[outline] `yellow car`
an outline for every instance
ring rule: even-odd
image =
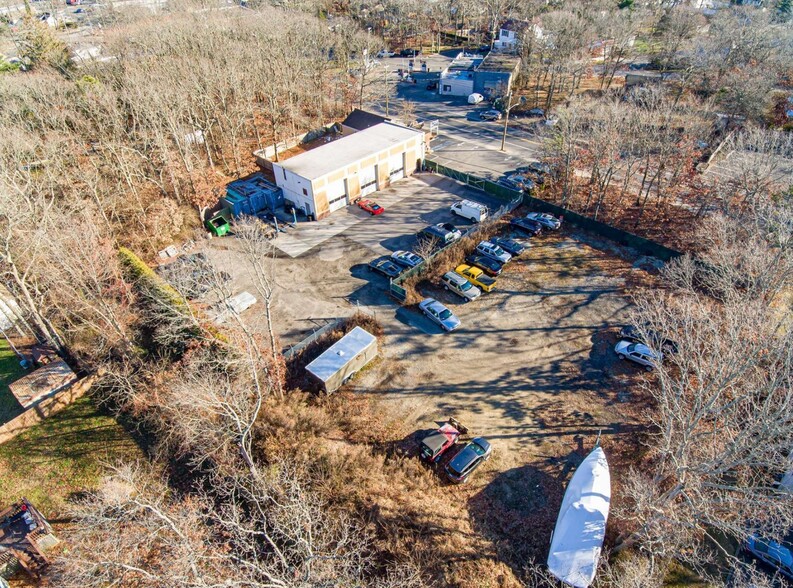
[[[455,272],[468,280],[469,282],[478,287],[485,292],[490,292],[495,288],[496,280],[486,275],[481,269],[463,264],[455,267]]]

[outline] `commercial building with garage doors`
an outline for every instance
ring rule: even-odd
[[[394,182],[413,173],[425,154],[424,132],[388,122],[384,122],[354,133],[272,165],[276,183],[283,190],[285,204],[290,204],[307,215],[318,220],[337,210]]]

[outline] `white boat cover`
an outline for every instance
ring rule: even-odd
[[[576,588],[588,588],[594,579],[604,539],[610,503],[610,473],[605,453],[601,447],[596,447],[578,467],[569,483],[563,499],[552,539],[547,563],[550,572],[561,581]]]

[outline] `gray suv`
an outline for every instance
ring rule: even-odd
[[[466,279],[455,272],[451,271],[446,273],[442,276],[441,281],[445,289],[454,293],[461,297],[467,302],[478,298],[481,294],[480,289],[472,284]]]
[[[459,239],[460,231],[453,232],[446,229],[442,226],[436,225],[431,225],[420,231],[418,234],[418,239],[434,239],[438,241],[440,246],[445,246]]]

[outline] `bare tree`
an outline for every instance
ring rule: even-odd
[[[97,588],[109,585],[206,588],[221,586],[236,588],[282,588],[322,586],[330,582],[358,586],[362,578],[364,537],[350,521],[333,513],[304,485],[295,471],[280,463],[269,478],[216,478],[216,497],[201,493],[179,498],[172,493],[158,472],[141,466],[128,465],[114,469],[98,490],[76,504],[73,510],[74,529],[69,552],[56,563],[50,582],[65,588]]]
[[[637,299],[636,325],[654,349],[668,349],[654,379],[645,381],[642,388],[654,402],[650,415],[655,429],[646,466],[628,476],[625,502],[617,506],[619,515],[632,529],[619,539],[618,551],[637,544],[646,553],[662,558],[678,558],[700,568],[708,551],[697,547],[720,548],[713,534],[720,533],[743,541],[752,531],[776,537],[793,525],[792,496],[776,486],[786,469],[793,436],[793,333],[775,300],[780,288],[790,288],[791,264],[789,210],[783,208],[758,220],[711,218],[700,234],[709,241],[704,264],[685,258],[671,263],[664,273],[671,290],[643,292]],[[721,246],[735,254],[730,260],[718,250]],[[663,341],[675,341],[673,353]],[[747,224],[762,230],[741,230]]]

